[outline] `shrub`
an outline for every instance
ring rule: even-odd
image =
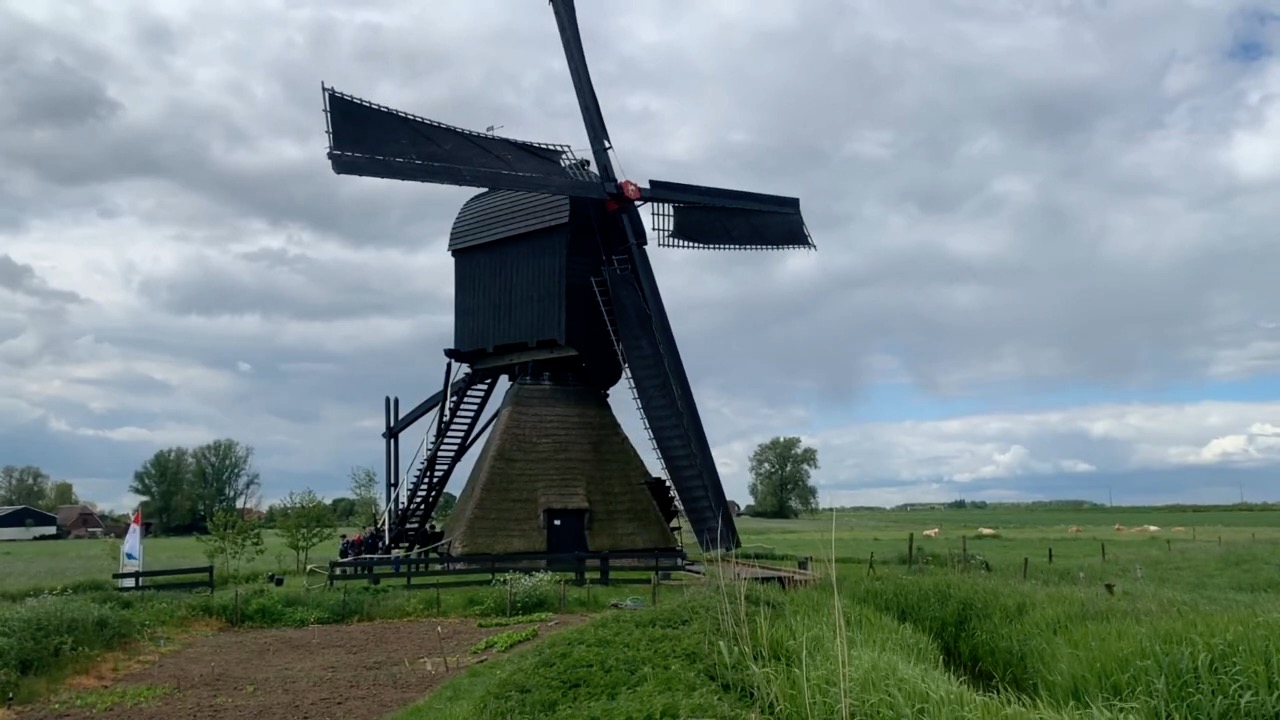
[[[531,573],[510,572],[503,576],[494,579],[493,584],[481,598],[473,610],[475,614],[483,616],[516,615],[525,615],[553,611],[558,608],[559,582],[555,574],[544,570]]]
[[[127,607],[138,603],[122,598],[115,603],[111,597],[81,597],[66,593],[46,593],[17,603],[0,606],[0,693],[6,694],[17,689],[21,678],[51,673],[71,663],[117,646],[130,639],[142,638],[157,624],[153,618],[164,616],[171,606],[158,602],[153,612],[133,612]]]

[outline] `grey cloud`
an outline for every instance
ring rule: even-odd
[[[388,62],[404,71],[444,66],[461,38],[444,36],[436,46],[389,19],[350,34],[341,33],[347,23],[331,6],[303,15],[292,45],[286,46],[258,35],[267,29],[246,28],[236,36],[246,60],[271,66],[269,74],[245,75],[242,70],[216,76],[211,84],[190,85],[190,69],[172,56],[147,61],[151,76],[109,121],[90,134],[46,128],[37,136],[0,135],[0,155],[50,185],[104,185],[118,180],[147,179],[175,186],[207,202],[201,219],[210,220],[229,209],[283,224],[297,224],[359,244],[428,244],[448,230],[453,213],[473,190],[334,177],[324,157],[324,129],[318,81],[350,79],[346,89],[389,103],[401,95],[405,109],[428,114],[437,103],[415,101],[389,89],[385,69]],[[495,74],[523,73],[526,85],[517,93],[499,93],[467,108],[468,112],[452,121],[514,118],[547,101],[543,86],[555,70],[538,64],[508,69],[476,63],[471,71],[433,83],[434,91],[459,90],[464,83],[493,84]],[[91,73],[138,73],[124,53],[111,62],[71,67],[72,60],[58,58],[63,74],[43,78],[36,98],[20,98],[19,107],[37,107],[41,97],[54,94],[70,104],[89,105],[101,96],[102,76],[86,81]],[[174,30],[137,9],[130,15],[136,33],[164,35]],[[42,44],[53,31],[33,27],[31,34],[13,38],[18,48]],[[560,82],[560,103],[572,102],[571,88]],[[335,56],[333,41],[340,36],[343,55]],[[134,106],[161,104],[145,114]],[[399,58],[414,58],[406,67]],[[234,24],[238,18],[219,18]]]
[[[16,58],[8,58],[0,67],[0,79],[15,102],[6,103],[0,113],[0,121],[47,131],[51,127],[76,131],[85,131],[84,125],[109,119],[121,110],[121,104],[110,96],[101,80],[87,75],[64,59],[59,57],[45,60],[29,58],[20,61]]]
[[[79,302],[83,300],[76,292],[49,287],[30,265],[19,263],[7,254],[0,254],[0,287],[39,300],[61,303],[70,303]]]
[[[420,316],[423,308],[447,303],[451,300],[437,283],[399,284],[404,276],[391,272],[395,269],[377,260],[354,262],[348,259],[322,259],[305,253],[278,249],[260,249],[223,256],[209,254],[201,261],[191,263],[176,275],[148,277],[142,284],[142,292],[165,310],[178,315],[259,315],[265,317],[310,321],[370,317],[394,318]]]

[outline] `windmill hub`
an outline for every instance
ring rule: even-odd
[[[655,180],[646,188],[628,179],[617,182],[608,155],[608,134],[588,72],[572,0],[551,0],[595,163],[574,157],[568,146],[520,141],[458,128],[377,105],[322,86],[330,141],[328,157],[334,173],[481,188],[459,211],[448,240],[455,267],[455,334],[442,389],[400,417],[397,400],[386,399],[386,527],[392,546],[407,550],[430,548],[461,557],[478,554],[645,550],[675,546],[676,498],[702,550],[731,550],[741,544],[649,259],[636,201],[648,202],[660,247],[745,249],[813,248],[796,198]],[[650,473],[613,414],[606,394],[625,378],[666,477]],[[433,523],[434,510],[461,460],[491,427],[452,515],[442,531]],[[401,475],[399,438],[416,423],[434,414],[414,468]],[[512,381],[497,411],[481,421],[501,379]],[[453,363],[469,368],[455,379]]]
[[[623,180],[619,186],[622,191],[624,196],[630,200],[635,201],[639,200],[641,197],[641,189],[638,184],[630,180]]]

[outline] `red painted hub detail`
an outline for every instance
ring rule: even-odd
[[[640,187],[632,181],[628,180],[625,180],[620,183],[620,187],[625,197],[633,201],[640,199],[641,193]]]

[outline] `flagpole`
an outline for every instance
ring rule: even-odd
[[[141,511],[139,506],[133,514],[125,537],[120,550],[120,573],[133,572],[140,572],[142,568],[142,542]],[[120,587],[141,587],[141,578],[121,578]]]

